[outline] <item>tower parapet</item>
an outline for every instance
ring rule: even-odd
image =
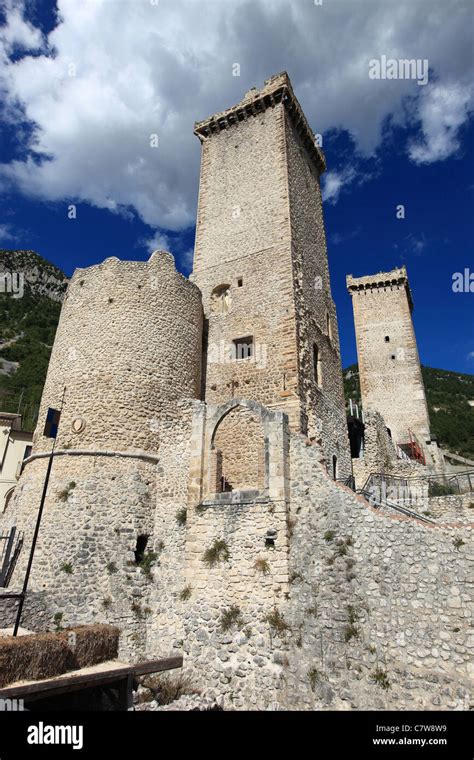
[[[367,275],[355,278],[351,275],[346,276],[346,282],[349,292],[365,290],[377,288],[390,288],[395,286],[405,288],[406,293],[411,313],[413,310],[413,299],[411,290],[409,285],[406,267],[402,266],[403,267],[394,269],[389,272],[382,272],[372,275]]]

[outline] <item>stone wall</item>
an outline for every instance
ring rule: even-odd
[[[292,430],[300,430],[321,442],[329,469],[335,456],[342,473],[350,474],[350,458],[346,428],[336,313],[331,295],[319,178],[326,164],[296,99],[286,73],[268,80],[262,89],[249,91],[241,103],[196,125],[196,131],[203,145],[193,280],[202,290],[205,316],[208,321],[205,388],[205,400],[215,405],[237,396],[251,399],[288,414]],[[253,356],[244,360],[232,360],[233,341],[253,336]],[[313,356],[315,344],[319,353],[319,382],[315,375]]]
[[[431,518],[445,522],[472,522],[474,519],[474,493],[466,493],[466,494],[431,497],[427,499],[425,507]]]
[[[414,431],[422,444],[430,440],[429,420],[426,400],[411,312],[413,307],[406,269],[402,267],[391,272],[357,278],[347,276],[347,286],[352,297],[356,334],[363,411],[375,410],[380,412],[391,431],[395,443],[406,443],[409,439],[409,430]]]
[[[41,436],[47,407],[60,408],[64,387],[65,397],[57,447],[123,450],[127,449],[156,451],[170,419],[176,418],[176,402],[183,398],[198,398],[200,391],[202,308],[199,290],[176,271],[172,254],[156,251],[147,262],[129,262],[111,258],[99,265],[76,270],[70,282],[63,306],[43,392],[34,451],[47,449],[51,442]]]
[[[22,626],[36,630],[55,630],[55,616],[60,615],[59,624],[68,626],[96,622],[110,622],[121,627],[121,650],[129,656],[144,654],[146,638],[139,612],[133,603],[139,598],[142,609],[146,607],[150,584],[136,563],[134,553],[139,535],[152,535],[157,465],[139,460],[111,459],[107,457],[78,457],[71,455],[55,458],[29,585]],[[14,498],[4,516],[25,533],[24,546],[12,579],[12,585],[20,585],[24,576],[47,465],[46,460],[38,459],[27,465]],[[148,550],[154,550],[151,541]]]
[[[348,476],[351,472],[351,466],[347,430],[336,311],[331,293],[320,183],[320,169],[311,158],[309,152],[290,115],[286,112],[284,125],[286,138],[286,159],[288,163],[288,185],[291,232],[291,255],[293,267],[299,370],[298,376],[302,418],[302,432],[307,432],[308,436],[319,440],[325,455],[328,471],[332,470],[332,459],[336,456],[338,474]],[[316,352],[318,359],[316,367]]]
[[[431,527],[412,519],[381,514],[347,489],[330,481],[318,462],[317,451],[293,435],[291,441],[291,514],[295,520],[290,548],[290,571],[294,580],[291,588],[287,618],[291,624],[291,648],[286,679],[285,707],[345,709],[467,709],[469,701],[469,677],[473,675],[472,660],[474,642],[470,633],[472,602],[470,583],[472,568],[471,528]],[[387,680],[390,685],[387,690],[382,687]]]
[[[211,444],[215,431],[232,411],[246,409],[258,419],[264,432],[265,460],[264,489],[243,489],[226,493],[208,493],[203,477],[190,489],[187,517],[185,559],[186,581],[183,606],[185,670],[204,691],[221,696],[229,708],[268,707],[277,699],[285,647],[276,643],[269,616],[276,615],[276,620],[289,592],[288,554],[291,531],[288,510],[289,473],[288,420],[282,413],[269,411],[254,402],[239,400],[236,407],[230,402],[222,407],[203,407],[195,414],[195,427],[192,439],[193,461],[191,473],[208,470]]]
[[[46,408],[60,406],[64,386],[66,390],[51,476],[22,624],[35,630],[50,630],[58,623],[119,622],[121,629],[121,655],[133,659],[143,658],[147,649],[147,635],[160,654],[182,648],[182,625],[176,621],[177,592],[182,583],[178,574],[183,563],[184,538],[175,515],[187,507],[189,444],[195,400],[200,392],[202,310],[199,290],[176,272],[172,255],[157,251],[148,262],[126,262],[110,259],[96,267],[74,273],[63,308],[46,381],[32,455],[26,462],[19,484],[1,520],[0,527],[15,526],[25,533],[24,547],[12,579],[12,587],[22,582],[40,501],[52,441],[41,436]],[[153,627],[148,624],[153,604]]]
[[[263,427],[260,418],[245,407],[236,407],[226,415],[215,431],[213,442],[213,457],[215,461],[215,491],[228,490],[239,490],[253,488],[261,491],[265,486],[265,444]],[[222,485],[223,478],[225,483],[224,489]]]
[[[426,476],[428,472],[426,467],[415,461],[409,461],[399,458],[392,437],[389,435],[385,421],[378,411],[366,411],[364,415],[364,446],[360,458],[352,458],[352,466],[357,488],[362,488],[371,474],[378,474],[382,473],[407,479]],[[393,499],[398,501],[398,496]]]

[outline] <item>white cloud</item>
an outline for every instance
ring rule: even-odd
[[[322,193],[324,201],[334,204],[338,201],[340,193],[343,187],[348,185],[353,182],[356,176],[356,171],[352,168],[348,168],[340,171],[335,170],[326,172],[323,176],[322,189]]]
[[[421,121],[422,140],[413,140],[409,146],[409,156],[416,163],[430,163],[447,158],[457,152],[460,144],[458,135],[459,129],[466,121],[472,104],[472,95],[470,87],[451,83],[452,84],[430,86],[421,95],[418,114]]]
[[[150,254],[158,250],[171,251],[171,244],[169,236],[163,233],[156,231],[153,236],[149,238],[145,238],[139,241],[139,245],[146,248]]]
[[[11,225],[7,224],[0,224],[0,247],[14,240],[15,238]]]
[[[6,23],[0,30],[0,40],[6,52],[11,53],[15,48],[19,48],[30,51],[41,48],[43,41],[42,34],[40,30],[34,28],[31,23],[24,19],[24,3],[11,0],[7,0],[4,4],[7,16]]]
[[[268,76],[286,68],[314,131],[322,134],[335,127],[349,130],[359,155],[372,156],[382,140],[382,128],[389,115],[396,124],[421,123],[423,141],[409,145],[411,158],[416,162],[445,158],[458,148],[458,129],[467,117],[466,89],[471,59],[470,4],[467,0],[433,0],[429,3],[359,0],[355,14],[353,0],[323,3],[320,7],[307,0],[161,0],[156,5],[147,0],[58,0],[59,22],[46,41],[22,16],[22,4],[9,0],[8,24],[0,35],[0,88],[5,92],[5,115],[17,126],[20,114],[36,127],[29,138],[29,157],[0,166],[2,180],[37,198],[56,201],[82,201],[117,212],[132,209],[150,227],[179,232],[195,220],[200,151],[192,123],[237,102],[252,85],[261,85]],[[398,58],[428,58],[437,84],[428,90],[409,80],[381,81],[368,79],[368,62],[383,54]],[[325,179],[326,198],[335,203],[344,187],[358,180],[350,171],[336,168]],[[9,61],[9,55],[14,45],[36,50],[35,55]],[[241,77],[232,77],[232,64],[241,65]],[[149,146],[152,134],[158,134],[158,148]],[[405,109],[406,98],[414,98],[414,107]]]
[[[403,240],[403,247],[407,253],[419,255],[425,250],[428,244],[427,238],[424,233],[417,235],[411,233]]]
[[[183,266],[186,270],[191,271],[193,266],[194,252],[194,248],[189,248],[182,254],[181,259]]]
[[[347,242],[353,239],[359,235],[361,228],[359,227],[346,233],[334,232],[329,235],[329,242],[333,245],[339,245],[343,243]]]
[[[472,351],[468,353],[467,358],[467,359],[472,360],[474,360],[474,351]]]

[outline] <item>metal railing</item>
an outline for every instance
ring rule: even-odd
[[[387,508],[409,517],[431,524],[436,524],[434,521],[423,515],[408,508],[384,498],[379,498],[371,491],[366,491],[363,489],[358,489],[356,493],[363,495],[370,505],[376,508]]]
[[[0,533],[0,588],[7,588],[11,579],[14,570],[23,544],[24,537],[22,532],[18,532],[15,526],[8,531],[4,531]]]
[[[354,476],[351,474],[349,475],[344,475],[335,479],[335,482],[340,483],[350,488],[351,490],[356,491],[356,487],[355,480]]]
[[[405,490],[408,494],[412,489],[415,493],[419,494],[421,488],[427,488],[427,496],[457,495],[474,492],[474,471],[467,471],[462,473],[435,475],[430,475],[407,477],[392,475],[384,473],[371,473],[365,483],[362,490],[369,490],[375,486],[386,490],[390,488],[398,488],[400,491]]]

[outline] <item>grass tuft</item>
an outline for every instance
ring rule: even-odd
[[[216,539],[211,547],[204,552],[203,561],[207,567],[211,568],[215,567],[218,563],[228,561],[230,557],[228,546],[225,540],[221,539]]]

